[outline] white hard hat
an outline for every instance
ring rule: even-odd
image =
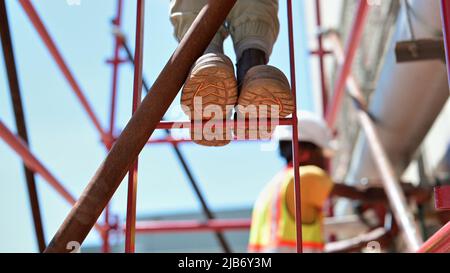
[[[325,150],[331,151],[335,150],[335,143],[333,140],[332,134],[326,123],[323,119],[311,112],[305,111],[299,111],[298,114],[299,125],[298,127],[299,141],[304,142],[308,142],[312,143]],[[274,136],[275,140],[282,141],[292,141],[293,134],[292,133],[292,126],[278,126],[275,132]]]

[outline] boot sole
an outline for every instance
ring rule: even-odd
[[[244,83],[242,91],[238,101],[238,107],[237,111],[239,116],[249,119],[260,118],[266,118],[269,123],[272,118],[285,118],[292,114],[295,109],[291,90],[287,80],[282,72],[273,67],[266,66],[264,70],[262,66],[253,68],[249,71]],[[270,124],[258,124],[260,128],[252,126],[238,129],[244,130],[246,139],[261,139],[269,139],[275,129]],[[271,106],[277,106],[280,111],[272,112]],[[270,69],[277,74],[267,73],[267,69]],[[267,134],[265,137],[260,134],[266,130]],[[258,74],[258,69],[263,72]],[[239,133],[237,137],[243,137]],[[250,108],[248,106],[255,106]]]
[[[182,91],[181,102],[183,106],[183,110],[188,117],[194,121],[207,121],[211,120],[218,121],[222,121],[230,118],[232,109],[236,105],[238,93],[237,88],[237,83],[235,77],[233,68],[223,63],[213,63],[209,64],[205,64],[193,69]],[[196,132],[191,128],[191,137],[194,142],[203,146],[213,146],[217,147],[224,146],[230,143],[232,136],[230,130],[227,128],[219,129],[216,131],[211,130],[211,133],[205,132]],[[218,106],[221,110],[223,115],[217,116],[210,116],[205,114],[205,109],[217,109]],[[195,105],[195,98],[202,98],[201,105]],[[222,139],[213,139],[218,135],[222,135]]]

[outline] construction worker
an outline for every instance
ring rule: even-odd
[[[300,170],[303,243],[304,252],[314,253],[323,252],[325,245],[322,210],[326,201],[331,195],[343,197],[361,201],[367,204],[387,203],[387,198],[383,189],[376,187],[370,187],[366,189],[360,189],[339,183],[335,184],[325,171],[326,158],[332,154],[333,148],[332,136],[325,122],[310,112],[298,112],[299,120]],[[275,139],[279,141],[279,148],[280,154],[286,161],[287,167],[278,174],[265,188],[259,196],[254,207],[250,233],[249,252],[296,252],[295,197],[292,146],[292,132],[291,127],[279,127],[275,134]],[[342,241],[329,248],[336,252],[340,252],[346,249],[353,249],[357,246],[364,246],[378,238],[381,242],[386,233],[372,232],[347,241]],[[430,198],[430,191],[403,185],[405,193],[408,197],[414,197],[417,202],[424,202]]]
[[[267,65],[279,33],[278,6],[278,0],[238,0],[224,23],[203,55],[194,65],[182,91],[181,102],[183,110],[193,121],[211,121],[230,120],[233,112],[236,111],[236,118],[246,119],[250,117],[279,118],[286,117],[293,113],[294,108],[290,85],[285,75],[277,68]],[[207,4],[208,0],[171,0],[171,21],[174,27],[176,37],[180,42],[203,7]],[[232,138],[231,129],[215,127],[211,130],[191,130],[191,137],[195,143],[206,146],[223,146],[228,144]],[[232,61],[224,54],[223,47],[224,40],[231,34],[237,59],[237,76]],[[245,136],[249,136],[249,128],[245,128]],[[260,134],[256,134],[256,138],[261,138]]]
[[[296,236],[294,190],[294,180],[292,146],[292,131],[287,127],[279,127],[275,134],[275,139],[279,141],[279,150],[281,155],[286,161],[287,165],[264,189],[256,201],[253,212],[249,246],[249,252],[296,252]],[[301,150],[300,159],[301,163],[300,172],[300,177],[302,184],[302,210],[303,246],[305,252],[321,252],[324,247],[324,241],[322,229],[322,207],[332,190],[334,184],[324,170],[325,159],[324,152],[330,150],[332,137],[324,122],[310,114],[302,111],[299,115],[299,125],[301,129],[299,133],[299,138]]]

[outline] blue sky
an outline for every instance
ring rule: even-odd
[[[78,197],[106,155],[96,131],[21,8],[17,1],[6,0],[12,31],[15,52],[32,150],[67,188]],[[82,0],[81,6],[68,6],[65,0],[32,1],[76,77],[104,127],[108,124],[112,68],[104,63],[112,56],[113,48],[110,20],[115,12],[115,1],[109,0],[90,1]],[[262,152],[258,143],[236,143],[223,148],[213,149],[187,144],[182,149],[212,208],[219,209],[251,206],[261,189],[283,165],[276,152]],[[138,217],[156,213],[199,210],[198,204],[170,147],[159,145],[145,148],[140,157],[138,200]],[[0,229],[0,252],[35,252],[36,248],[24,177],[20,159],[0,140],[0,215],[2,222]],[[168,16],[168,0],[154,0],[146,2],[146,17],[144,74],[150,83],[154,81],[177,45]],[[297,76],[300,108],[312,110],[312,99],[306,37],[302,23],[303,1],[294,1],[297,62]],[[71,208],[47,184],[44,180],[37,176],[38,187],[47,239],[50,240]],[[117,120],[119,129],[130,119],[133,70],[128,64],[121,67]],[[277,66],[289,76],[289,64],[285,1],[280,2],[281,33],[271,59],[271,64]],[[11,130],[15,130],[3,59],[0,63],[0,118]],[[123,29],[129,38],[130,44],[134,43],[135,1],[125,1]],[[112,203],[113,210],[123,221],[126,209],[126,187],[124,182],[117,192]],[[178,110],[179,102],[177,98],[167,116],[173,119],[183,119]],[[99,243],[99,237],[92,231],[85,243],[90,244]],[[234,59],[231,42],[226,40],[226,53]]]

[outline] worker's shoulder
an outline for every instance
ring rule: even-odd
[[[301,166],[300,169],[300,176],[303,177],[311,177],[324,178],[328,179],[329,177],[326,171],[319,167],[313,165],[310,165],[306,166]]]
[[[319,167],[313,165],[310,165],[306,166],[302,166],[299,168],[300,178],[303,179],[311,178],[312,179],[318,179],[331,180],[331,179],[325,170],[324,170]],[[285,181],[285,179],[292,180],[294,179],[294,173],[293,168],[290,168],[280,173],[275,177],[275,181]]]

